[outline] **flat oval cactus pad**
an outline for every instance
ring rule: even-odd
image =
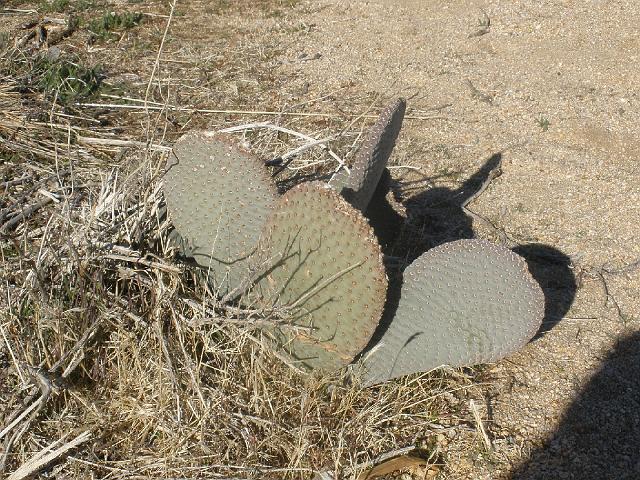
[[[285,313],[287,324],[269,329],[278,347],[306,366],[314,369],[333,370],[347,364],[366,346],[379,322],[385,302],[387,281],[379,244],[366,219],[337,193],[322,183],[304,183],[290,190],[282,198],[266,226],[260,243],[261,261],[272,266],[253,289],[252,294],[268,307],[273,307]]]
[[[524,346],[538,331],[544,315],[544,296],[540,287],[529,273],[526,261],[511,251],[483,240],[459,240],[433,248],[414,261],[404,272],[400,300],[395,316],[379,342],[364,358],[359,371],[366,386],[407,374],[427,371],[442,365],[463,366],[496,361]]]
[[[194,257],[197,263],[209,270],[209,279],[219,294],[223,295],[240,284],[248,274],[248,257],[254,252],[262,229],[277,200],[276,189],[262,162],[250,154],[235,147],[224,137],[203,132],[188,133],[177,141],[167,162],[167,170],[164,180],[164,192],[170,217],[182,240],[184,250]]]
[[[354,207],[364,212],[369,204],[394,147],[401,128],[406,108],[406,101],[402,98],[398,98],[388,105],[381,113],[377,121],[368,131],[363,143],[356,153],[350,174],[344,171],[338,172],[330,182],[330,185],[343,195]]]

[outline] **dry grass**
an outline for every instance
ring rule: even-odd
[[[439,398],[456,382],[440,375],[364,390],[345,386],[340,375],[319,378],[302,374],[281,361],[262,343],[255,323],[261,316],[234,317],[231,310],[217,303],[191,270],[175,262],[165,243],[168,223],[161,215],[162,199],[158,189],[163,156],[141,151],[129,158],[140,166],[121,180],[117,171],[102,174],[102,181],[71,190],[72,181],[80,182],[84,171],[62,183],[70,189],[44,217],[32,220],[2,242],[3,274],[7,304],[2,315],[2,401],[8,406],[1,425],[11,422],[10,411],[18,413],[39,395],[36,370],[54,386],[37,417],[20,422],[3,440],[15,438],[5,467],[9,472],[42,446],[73,431],[91,430],[95,441],[66,462],[63,472],[86,476],[87,471],[126,477],[186,476],[200,478],[205,474],[246,478],[307,478],[313,469],[341,470],[384,452],[426,439],[444,404]]]
[[[335,472],[335,478],[356,478],[365,463],[379,454],[411,445],[434,462],[442,459],[433,442],[434,431],[469,417],[464,399],[475,384],[461,372],[437,372],[367,389],[347,385],[340,372],[330,376],[306,375],[271,351],[261,337],[259,312],[247,314],[217,301],[192,266],[179,262],[166,240],[170,229],[161,192],[165,147],[180,133],[201,125],[218,128],[244,122],[231,115],[213,120],[195,113],[146,110],[128,112],[75,108],[36,88],[24,90],[7,73],[8,68],[29,68],[38,51],[10,47],[3,52],[0,79],[0,204],[2,221],[0,285],[0,472],[14,472],[53,442],[91,432],[91,440],[50,461],[49,478],[310,478],[316,470]],[[118,102],[136,103],[123,97],[143,98],[145,88],[153,105],[184,104],[179,92],[190,92],[188,106],[283,108],[281,84],[268,69],[278,52],[263,48],[256,56],[257,40],[274,46],[281,32],[269,33],[270,10],[262,4],[263,30],[212,38],[213,43],[237,45],[215,58],[215,88],[201,79],[203,57],[186,53],[199,47],[162,34],[163,22],[147,23],[149,29],[119,40],[134,42],[147,37],[162,41],[164,50],[152,54],[139,50],[136,76],[145,80],[116,95]],[[344,131],[332,147],[347,157],[362,125],[346,115],[338,119],[281,117],[269,121],[321,138]],[[279,156],[302,145],[299,139],[269,128],[239,134],[262,159]],[[319,176],[337,167],[336,160],[317,147],[296,158],[281,180],[285,189],[295,175]],[[372,96],[346,96],[340,107],[366,112]],[[217,2],[229,16],[219,31],[228,33],[241,14]],[[246,77],[257,78],[234,100],[228,89]],[[304,108],[318,108],[336,99],[328,94]],[[180,63],[148,60],[181,57]],[[291,4],[277,2],[280,15]],[[98,101],[115,101],[98,93]],[[68,48],[80,48],[71,37]],[[187,3],[181,17],[190,17]]]

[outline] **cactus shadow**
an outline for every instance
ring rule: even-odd
[[[387,196],[395,189],[395,185],[388,170],[385,168],[367,208],[365,214],[379,241],[384,253],[389,254],[398,237],[399,233],[402,231],[405,220],[393,207],[389,201]]]
[[[463,182],[457,189],[439,187],[426,190],[407,199],[403,203],[406,213],[406,219],[393,208],[388,199],[390,194],[400,200],[403,184],[393,180],[387,171],[385,171],[366,213],[387,257],[399,260],[401,264],[407,265],[431,248],[447,242],[475,237],[472,218],[462,208],[501,163],[503,154],[497,153],[487,159],[480,169]],[[551,246],[542,244],[525,244],[514,247],[513,251],[524,258],[532,275],[540,285],[545,295],[545,314],[542,325],[535,338],[549,330],[563,318],[573,302],[577,286],[568,255]],[[387,264],[387,272],[390,280],[388,299],[383,317],[364,354],[377,343],[391,323],[398,305],[402,283],[402,267],[396,268]]]
[[[395,255],[406,258],[411,262],[428,250],[441,244],[461,239],[472,239],[475,235],[472,226],[472,218],[467,215],[463,208],[465,202],[473,196],[487,179],[493,170],[501,164],[502,156],[499,152],[487,159],[480,169],[463,182],[457,189],[442,187],[431,188],[407,199],[405,203],[406,215],[407,220],[393,247]]]
[[[573,403],[564,414],[557,430],[544,444],[533,452],[528,460],[511,472],[510,480],[538,480],[555,478],[637,480],[640,476],[640,461],[637,456],[640,449],[640,332],[635,332],[620,339],[604,360],[599,369],[589,382],[577,395]]]
[[[527,263],[530,273],[542,288],[545,298],[545,315],[541,326],[536,335],[534,340],[553,328],[563,318],[570,308],[574,300],[577,288],[577,282],[572,269],[571,259],[565,254],[556,248],[543,244],[527,244],[516,246],[512,250],[517,254],[523,257]]]

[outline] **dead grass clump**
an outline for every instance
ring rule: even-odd
[[[40,447],[71,432],[92,431],[92,439],[63,465],[61,472],[86,475],[88,471],[146,477],[219,475],[237,478],[308,478],[312,471],[323,469],[342,471],[383,452],[421,440],[442,409],[441,393],[446,391],[450,380],[440,375],[363,390],[345,385],[339,374],[322,377],[307,375],[273,355],[255,324],[261,313],[241,315],[237,310],[218,303],[190,270],[175,262],[165,239],[170,225],[164,217],[159,185],[163,155],[138,151],[128,159],[137,166],[128,173],[115,171],[102,175],[101,182],[79,188],[57,204],[43,230],[24,223],[2,243],[4,285],[9,285],[2,321],[3,381],[14,388],[1,394],[17,410],[0,415],[0,425],[6,426],[30,404],[42,396],[43,405],[32,419],[28,416],[5,434],[5,471],[12,471]],[[42,383],[50,385],[52,391],[45,393]]]
[[[0,152],[10,156],[18,155],[22,158],[45,158],[58,163],[59,168],[73,159],[82,160],[88,164],[97,164],[106,158],[103,148],[80,140],[84,137],[104,134],[99,127],[100,122],[78,116],[76,111],[69,110],[68,106],[75,101],[90,97],[101,87],[98,70],[84,67],[67,59],[52,60],[41,54],[32,55],[27,51],[12,47],[0,52],[0,110],[4,113],[0,118]]]
[[[55,470],[62,475],[86,476],[90,473],[144,477],[206,475],[240,478],[307,478],[315,469],[357,474],[357,466],[378,454],[428,438],[430,422],[437,420],[450,380],[442,375],[365,390],[347,386],[338,374],[326,377],[308,376],[270,351],[257,326],[265,317],[259,312],[243,312],[216,301],[194,270],[177,262],[167,240],[170,224],[166,218],[160,188],[164,156],[161,150],[130,149],[117,168],[73,156],[55,157],[61,146],[56,137],[49,137],[41,155],[27,143],[3,167],[3,208],[14,215],[46,192],[56,197],[33,215],[21,218],[2,236],[2,284],[6,286],[0,343],[0,394],[6,409],[0,410],[5,472],[14,471],[42,448],[73,433],[89,431],[93,436]],[[267,157],[297,148],[298,140],[271,128],[248,131],[245,138]],[[295,159],[285,177],[305,172],[319,174],[336,166],[322,150],[312,149]],[[12,88],[7,98],[18,101],[22,98]],[[25,163],[21,151],[31,160]]]

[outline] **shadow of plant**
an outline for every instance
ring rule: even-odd
[[[577,287],[575,276],[571,268],[571,261],[569,257],[557,249],[543,244],[528,244],[515,247],[511,249],[525,259],[532,275],[540,285],[545,295],[545,315],[541,326],[535,338],[537,338],[554,327],[567,313],[573,301]]]
[[[531,455],[530,459],[512,473],[511,480],[585,479],[637,480],[640,476],[640,379],[640,331],[621,339],[604,360],[600,368],[567,411],[553,437]]]
[[[428,250],[440,244],[461,239],[475,238],[471,219],[462,208],[501,163],[501,153],[496,153],[489,158],[481,168],[455,190],[441,187],[429,189],[411,197],[404,202],[406,221],[389,203],[387,195],[398,187],[386,170],[381,180],[366,213],[385,253],[398,263],[388,263],[389,290],[385,313],[365,352],[378,343],[394,317],[400,297],[402,282],[402,269]],[[569,257],[554,247],[542,244],[527,244],[514,247],[513,251],[525,259],[532,275],[540,285],[545,295],[545,317],[536,338],[550,329],[562,319],[572,304],[576,290],[576,282]]]

